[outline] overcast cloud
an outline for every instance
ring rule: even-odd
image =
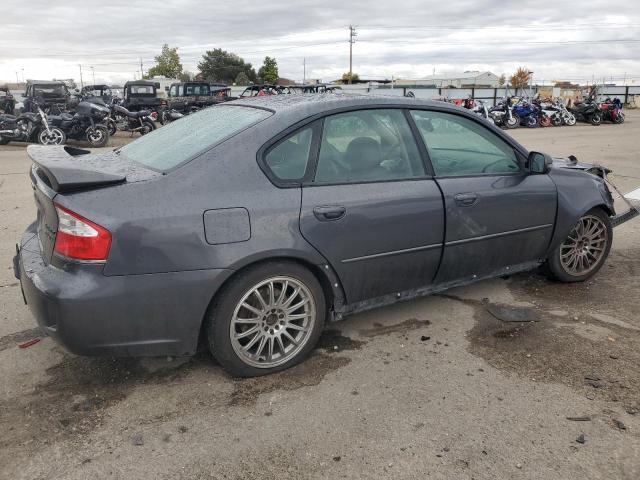
[[[358,34],[354,50],[354,71],[367,78],[410,78],[469,70],[490,70],[497,74],[513,72],[517,66],[523,65],[534,71],[536,81],[569,80],[587,82],[593,78],[640,83],[640,10],[636,1],[583,0],[579,2],[464,0],[454,2],[432,1],[385,1],[287,0],[216,2],[138,0],[109,3],[3,0],[2,26],[3,50],[0,59],[0,81],[15,81],[17,72],[19,78],[79,78],[78,64],[82,64],[85,82],[92,79],[92,65],[96,82],[121,83],[139,73],[141,57],[145,71],[151,66],[163,43],[178,47],[185,69],[196,73],[198,61],[206,49],[220,48],[235,52],[258,67],[265,55],[276,56],[281,76],[302,81],[304,58],[307,65],[307,77],[331,81],[348,70],[348,25],[356,25]]]

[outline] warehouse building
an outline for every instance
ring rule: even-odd
[[[487,71],[466,71],[460,74],[438,75],[433,75],[418,79],[409,79],[405,80],[399,79],[394,82],[396,86],[435,88],[494,88],[498,87],[499,77],[491,72]]]

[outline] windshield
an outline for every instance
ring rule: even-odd
[[[239,106],[225,105],[206,108],[197,113],[189,115],[152,132],[121,148],[119,152],[126,157],[149,168],[159,171],[167,171],[172,169],[209,149],[216,144],[269,117],[273,113],[261,109]]]
[[[185,87],[185,95],[209,95],[209,84],[187,84]]]
[[[67,93],[65,85],[34,85],[34,94],[37,95],[39,94],[47,96],[65,96]]]
[[[154,95],[154,87],[150,85],[132,85],[130,86],[129,87],[129,93],[133,95]]]

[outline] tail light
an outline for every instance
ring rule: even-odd
[[[72,259],[86,261],[106,261],[109,251],[112,238],[110,232],[104,228],[55,203],[54,205],[58,216],[58,229],[55,242],[54,251],[60,255]]]

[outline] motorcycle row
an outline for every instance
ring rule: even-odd
[[[453,101],[458,105],[473,111],[495,125],[505,129],[516,128],[522,126],[531,128],[568,125],[573,126],[578,121],[583,121],[595,125],[599,125],[605,121],[620,125],[625,119],[621,101],[616,98],[612,100],[608,98],[599,104],[592,95],[584,101],[576,103],[572,106],[567,106],[562,99],[549,99],[541,100],[535,96],[530,102],[527,98],[508,97],[498,102],[495,106],[489,107],[481,100],[474,100],[470,98],[463,100]]]
[[[115,102],[107,105],[100,97],[85,97],[72,107],[60,104],[52,105],[34,102],[34,111],[27,111],[17,116],[9,114],[0,114],[0,145],[4,145],[12,141],[20,142],[37,143],[44,145],[63,145],[69,139],[89,142],[90,147],[102,147],[106,146],[110,137],[120,130],[143,135],[153,131],[156,127],[150,112],[145,110],[132,112]]]

